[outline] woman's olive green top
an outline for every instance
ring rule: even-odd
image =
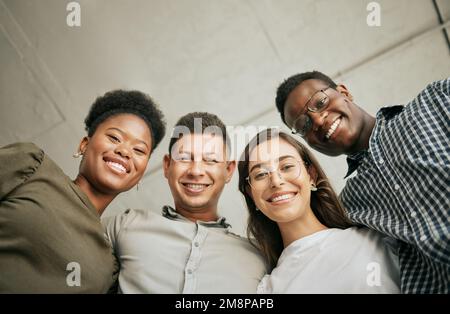
[[[105,237],[98,213],[87,197],[40,148],[30,143],[17,143],[0,148],[0,293],[106,293],[113,283],[114,261],[111,248]]]

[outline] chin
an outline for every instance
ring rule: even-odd
[[[129,185],[126,185],[122,182],[114,182],[109,181],[105,182],[101,182],[101,184],[102,190],[109,194],[118,194],[129,190],[134,186]]]
[[[207,206],[207,201],[197,200],[199,201],[194,201],[188,200],[190,201],[186,201],[185,204],[192,208],[196,208],[203,207]]]
[[[107,192],[108,190],[109,194],[120,194],[120,193],[129,191],[132,187],[127,187],[119,186],[113,185],[115,186],[108,186],[107,188]]]
[[[288,223],[294,220],[294,218],[292,215],[286,214],[279,214],[281,213],[276,214],[272,213],[273,214],[269,217],[268,218],[273,221],[277,223]]]
[[[346,151],[346,147],[342,147],[344,146],[341,144],[336,143],[332,143],[333,147],[328,146],[316,147],[313,146],[313,148],[321,153],[326,155],[329,156],[338,156],[344,154]]]

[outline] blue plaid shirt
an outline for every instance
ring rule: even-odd
[[[353,221],[377,230],[397,240],[401,277],[401,288],[403,293],[450,293],[450,78],[429,84],[413,101],[406,105],[382,108],[377,114],[375,126],[369,141],[369,149],[348,157],[349,172],[346,177],[356,170],[358,174],[348,179],[340,197],[350,217]]]

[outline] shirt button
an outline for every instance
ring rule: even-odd
[[[384,160],[383,159],[379,159],[379,163],[382,164],[384,163]]]
[[[423,241],[427,240],[427,236],[426,235],[422,235],[420,238],[421,241]]]
[[[190,276],[192,274],[192,270],[190,269],[188,269],[187,272]]]
[[[395,190],[399,190],[400,188],[401,187],[397,184],[395,184],[394,188]]]
[[[195,242],[194,245],[195,247],[199,247],[199,243],[197,242]]]
[[[414,210],[411,214],[411,217],[414,218],[418,215],[417,214]]]

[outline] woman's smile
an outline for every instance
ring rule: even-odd
[[[288,203],[294,200],[298,194],[298,192],[279,192],[272,194],[268,200],[267,198],[267,202],[268,202],[272,205],[279,205]]]

